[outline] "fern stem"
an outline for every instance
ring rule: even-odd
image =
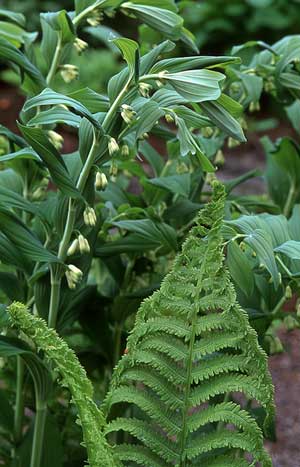
[[[45,403],[40,401],[37,397],[36,402],[36,412],[34,430],[32,450],[30,467],[40,467],[41,465],[43,446],[45,426],[46,419],[47,413],[47,407]]]
[[[184,403],[182,413],[183,414],[182,421],[182,430],[180,444],[180,467],[186,467],[186,463],[187,461],[184,453],[186,452],[186,442],[188,434],[188,417],[189,401],[191,386],[192,378],[193,356],[193,350],[195,342],[196,332],[196,321],[198,313],[198,309],[195,305],[192,318],[192,327],[189,348],[186,383],[185,384],[186,390],[184,399]],[[197,288],[195,300],[195,304],[199,302],[199,297],[202,285],[203,267],[206,261],[207,255],[207,250],[203,258],[203,259],[201,268],[199,272],[199,276],[197,282]]]

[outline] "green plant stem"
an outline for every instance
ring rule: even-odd
[[[81,12],[76,16],[73,19],[73,24],[76,25],[90,13],[95,9],[95,4],[92,4],[92,5],[88,7]]]
[[[42,454],[43,448],[44,437],[45,425],[47,413],[47,407],[45,403],[41,403],[37,398],[36,403],[36,412],[34,430],[32,450],[30,467],[41,467]]]
[[[283,214],[287,217],[289,216],[292,206],[296,192],[295,186],[294,182],[291,182],[291,184],[286,201],[283,211]]]
[[[286,297],[287,296],[283,295],[274,308],[271,313],[272,316],[276,316],[278,312],[280,312],[282,307],[286,301]]]
[[[55,51],[51,65],[51,66],[46,78],[47,85],[50,86],[51,83],[54,77],[58,67],[61,54],[62,50],[62,41],[61,36],[59,33]]]
[[[17,356],[17,370],[16,393],[16,398],[14,418],[14,440],[16,445],[18,445],[21,439],[22,435],[22,428],[24,412],[24,393],[23,389],[24,375],[25,365],[23,359],[19,356]]]
[[[60,261],[65,261],[68,248],[74,227],[76,217],[77,207],[76,200],[69,198],[68,212],[65,227],[62,239],[59,246],[58,257]],[[55,328],[57,319],[62,275],[61,270],[55,273],[51,271],[51,294],[48,323],[49,327]],[[82,193],[84,189],[91,170],[94,164],[99,147],[99,136],[95,131],[92,145],[87,158],[78,179],[76,186],[78,190]],[[107,132],[113,119],[115,113],[128,89],[131,78],[121,91],[112,105],[103,122],[102,127]]]
[[[48,322],[48,326],[51,327],[55,328],[57,319],[57,315],[59,307],[60,293],[60,289],[61,283],[60,276],[57,275],[55,270],[53,266],[51,266],[50,269],[51,283],[50,302],[49,307]]]

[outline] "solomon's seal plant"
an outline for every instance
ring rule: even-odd
[[[258,345],[256,333],[249,325],[245,312],[238,306],[228,273],[223,263],[223,243],[221,234],[225,195],[223,186],[215,181],[213,199],[200,214],[182,249],[182,253],[177,256],[172,270],[164,280],[160,290],[156,292],[142,304],[137,314],[136,323],[128,340],[127,350],[114,371],[111,386],[103,404],[105,415],[109,411],[113,415],[113,405],[129,403],[129,416],[119,416],[106,424],[102,413],[93,401],[93,389],[85,373],[74,354],[52,329],[48,329],[44,321],[29,314],[24,305],[15,302],[8,308],[13,325],[30,337],[55,365],[62,376],[62,385],[68,385],[77,408],[91,467],[129,465],[159,466],[220,465],[250,466],[243,453],[248,452],[252,457],[251,465],[258,461],[266,467],[272,464],[263,446],[262,430],[251,413],[251,400],[256,399],[265,410],[264,428],[267,433],[273,416],[273,389],[267,366],[266,356]],[[129,435],[115,438],[117,445],[112,449],[104,437],[120,431]],[[248,400],[247,409],[242,408],[240,402],[234,400],[232,393],[243,392]],[[130,443],[130,436],[134,438],[134,442]]]

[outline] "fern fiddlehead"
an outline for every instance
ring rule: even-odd
[[[82,428],[84,445],[87,449],[89,463],[90,467],[119,467],[118,461],[114,458],[112,449],[108,444],[103,434],[103,430],[105,426],[105,420],[102,413],[93,400],[93,387],[75,354],[68,346],[64,340],[60,338],[54,329],[48,327],[44,320],[29,313],[25,305],[15,302],[8,309],[11,318],[12,324],[31,338],[38,348],[44,351],[48,359],[54,363],[61,376],[61,385],[69,388],[72,397],[72,401],[77,407],[79,418],[79,422]]]
[[[258,344],[255,331],[250,327],[246,313],[237,304],[234,289],[224,264],[223,247],[221,232],[225,196],[223,186],[215,181],[213,199],[200,214],[196,225],[192,230],[175,261],[173,269],[166,277],[160,289],[143,302],[138,312],[134,328],[128,340],[127,351],[115,369],[110,390],[103,405],[103,410],[112,418],[107,428],[107,434],[123,432],[127,439],[135,439],[133,445],[124,442],[116,446],[118,455],[125,466],[162,467],[185,467],[189,466],[220,467],[230,466],[239,467],[254,465],[258,462],[264,467],[270,467],[272,463],[264,448],[262,431],[253,417],[240,403],[230,400],[232,393],[241,392],[250,400],[255,399],[266,411],[264,426],[266,433],[274,414],[272,382],[268,371],[266,356]],[[112,409],[115,405],[126,401],[131,408],[131,416],[113,418]]]

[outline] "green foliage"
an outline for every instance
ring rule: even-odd
[[[289,330],[300,325],[295,306],[287,313],[284,304],[299,295],[299,149],[297,141],[284,137],[274,142],[266,137],[261,140],[266,154],[266,172],[254,169],[226,182],[225,219],[223,223],[223,190],[217,186],[218,196],[206,207],[212,195],[208,185],[214,171],[223,164],[230,149],[246,141],[244,130],[264,129],[271,121],[257,121],[261,114],[248,118],[248,112],[258,111],[261,99],[277,101],[277,107],[286,113],[297,133],[299,129],[299,36],[286,37],[272,45],[256,40],[234,47],[231,54],[219,56],[193,55],[197,48],[179,13],[189,11],[189,2],[147,0],[130,2],[77,0],[56,7],[43,2],[40,24],[29,11],[39,33],[28,33],[24,15],[0,10],[0,56],[3,76],[16,82],[26,99],[17,121],[22,136],[0,125],[0,298],[1,348],[5,358],[3,372],[3,414],[0,424],[4,440],[0,447],[0,455],[5,465],[16,464],[35,466],[82,467],[86,457],[79,429],[73,423],[75,411],[67,405],[69,387],[83,422],[87,419],[90,464],[100,465],[92,456],[113,455],[104,443],[105,422],[93,400],[93,392],[85,374],[92,379],[96,400],[104,400],[116,364],[117,368],[104,409],[112,405],[108,437],[116,447],[125,465],[173,465],[176,460],[183,465],[249,465],[242,452],[248,451],[265,465],[271,465],[262,447],[262,416],[272,432],[272,391],[264,355],[241,307],[245,310],[266,352],[283,351],[275,329],[280,322]],[[221,9],[217,1],[193,5],[193,17],[205,8],[229,21],[229,26],[238,19],[241,30],[239,11],[247,12],[247,23],[257,27],[259,22],[249,22],[249,14],[284,8],[285,2],[235,2]],[[15,318],[43,351],[28,346],[27,338],[9,326],[5,310],[12,301],[24,301],[29,313],[21,313],[21,305],[15,306]],[[267,182],[265,195],[243,195],[240,184],[263,174]],[[59,368],[66,388],[50,384],[47,357]],[[51,441],[61,447],[54,451],[43,443],[44,429],[51,431]],[[136,324],[129,339],[128,352],[119,362],[142,301]],[[244,407],[234,391],[241,390],[249,401]],[[175,268],[167,275],[183,242],[185,251],[175,260]],[[68,345],[75,351],[86,370],[84,374]],[[252,407],[251,400],[256,398],[263,408]],[[193,404],[189,396],[195,393],[200,399]],[[14,423],[7,421],[15,406]],[[46,392],[35,390],[40,380]],[[68,148],[71,137],[78,147]],[[204,26],[219,29],[212,21]],[[197,212],[204,207],[197,223]],[[196,222],[186,243],[186,236]]]
[[[239,457],[241,466],[247,463],[239,450],[252,453],[254,461],[260,461],[262,466],[270,466],[271,462],[263,447],[261,431],[254,418],[236,402],[230,401],[231,393],[238,391],[244,393],[248,399],[256,399],[266,410],[265,428],[268,433],[270,420],[273,416],[273,389],[264,353],[258,346],[256,334],[250,326],[245,313],[236,302],[234,290],[224,263],[221,231],[224,206],[224,187],[214,182],[214,194],[211,202],[201,211],[193,228],[182,248],[182,253],[176,257],[172,271],[165,278],[160,289],[142,304],[137,314],[136,323],[128,340],[126,353],[115,369],[110,390],[103,405],[113,415],[113,406],[125,402],[130,403],[130,418],[118,417],[110,422],[106,430],[107,434],[122,431],[132,436],[142,444],[128,445],[125,441],[116,447],[121,460],[149,466],[191,465],[196,464],[214,465],[229,464]],[[235,430],[228,429],[228,424],[235,425]],[[222,447],[222,454],[217,453]]]

